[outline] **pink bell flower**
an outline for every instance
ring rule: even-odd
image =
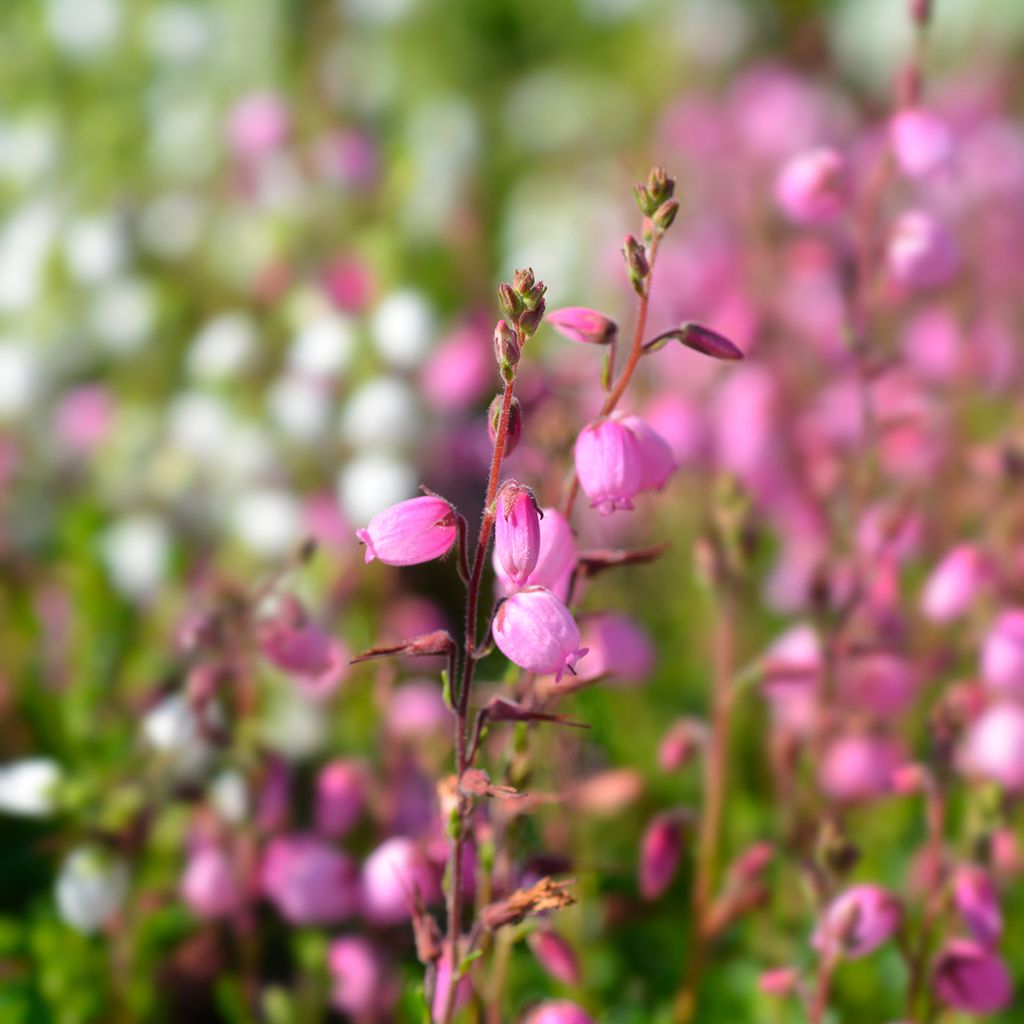
[[[594,1019],[575,1003],[565,1000],[543,1002],[531,1012],[523,1024],[594,1024]]]
[[[531,586],[512,595],[501,604],[494,618],[492,629],[495,642],[500,650],[515,664],[529,672],[544,675],[554,674],[557,683],[566,671],[573,673],[577,662],[588,652],[580,646],[580,634],[577,624],[564,604],[546,588]]]
[[[578,436],[575,446],[575,463],[580,486],[601,514],[606,516],[618,509],[629,510],[633,508],[632,498],[641,490],[644,478],[644,462],[640,444],[633,432],[617,419],[602,419],[585,427]]]
[[[1024,608],[1013,608],[1002,612],[984,640],[981,653],[981,674],[988,688],[993,692],[1003,695],[1018,698],[1024,697]]]
[[[293,835],[273,838],[265,850],[261,871],[261,884],[264,893],[286,919],[293,924],[327,924],[352,916],[359,908],[358,868],[354,860],[338,851],[329,844],[313,836]]]
[[[356,1019],[378,1019],[391,1001],[381,956],[370,942],[364,936],[349,935],[333,940],[328,951],[327,962],[331,983],[331,1003],[335,1009]]]
[[[528,940],[531,950],[538,962],[548,974],[563,984],[574,987],[580,984],[582,976],[579,960],[571,945],[559,933],[543,928],[531,933]]]
[[[621,422],[632,432],[639,445],[641,461],[641,474],[640,491],[659,491],[663,489],[669,478],[675,472],[677,465],[673,453],[667,442],[641,417],[633,415],[621,417]]]
[[[273,93],[253,93],[241,99],[231,111],[228,126],[228,137],[231,147],[237,156],[244,159],[257,159],[272,152],[284,143],[290,131],[290,116],[284,101]]]
[[[363,812],[366,798],[366,771],[362,765],[353,760],[335,760],[324,766],[317,777],[315,797],[314,818],[318,833],[329,838],[338,838],[345,835],[355,826]]]
[[[454,509],[445,499],[432,495],[425,495],[397,503],[376,514],[365,528],[357,531],[356,536],[366,547],[365,560],[368,564],[376,558],[388,565],[405,566],[423,563],[441,557],[449,551],[456,539],[457,531]]]
[[[980,945],[992,949],[998,942],[1003,930],[1003,923],[998,894],[992,877],[983,869],[974,865],[963,865],[954,872],[952,883],[953,902],[968,929]]]
[[[536,567],[540,552],[540,527],[542,514],[531,491],[514,481],[510,481],[503,485],[498,494],[495,524],[495,553],[509,579],[518,587],[524,587]]]
[[[229,856],[217,846],[205,846],[192,853],[181,881],[181,894],[184,901],[197,916],[204,919],[216,919],[225,917],[235,912],[243,902],[242,889]]]
[[[563,515],[555,508],[543,508],[539,526],[539,547],[537,561],[525,582],[526,586],[542,586],[550,590],[563,602],[567,600],[569,585],[577,555],[575,539],[570,525]],[[518,588],[506,571],[495,549],[493,559],[498,591],[501,596],[507,596]]]
[[[902,172],[908,177],[919,178],[927,176],[948,163],[952,153],[952,140],[949,129],[944,120],[933,112],[922,108],[915,107],[902,110],[893,117],[889,126],[890,140],[894,154]]]
[[[863,734],[852,734],[835,738],[826,749],[819,770],[819,783],[823,791],[832,799],[843,802],[854,802],[873,799],[892,791],[893,775],[905,760],[901,748],[893,741],[887,738]]]
[[[559,333],[570,340],[585,343],[603,345],[613,340],[617,332],[617,326],[615,322],[599,312],[583,307],[565,307],[546,313],[545,320]]]
[[[960,766],[967,774],[995,782],[1012,792],[1024,791],[1024,709],[1013,703],[998,703],[986,709],[968,728],[960,753]]]
[[[410,918],[410,898],[415,887],[427,904],[440,897],[440,887],[437,873],[424,852],[411,838],[396,835],[382,843],[369,855],[363,865],[361,880],[363,911],[370,922],[379,925],[394,925]]]
[[[683,840],[682,823],[676,814],[661,814],[654,818],[648,827],[642,839],[639,867],[639,888],[644,900],[655,900],[663,894],[670,884],[678,866],[683,852]]]
[[[846,208],[849,197],[848,168],[844,157],[834,149],[823,147],[798,154],[790,159],[783,167],[776,181],[775,198],[782,211],[794,222],[801,225],[820,224],[834,219]]]
[[[900,903],[890,892],[874,884],[855,885],[839,895],[825,911],[822,920],[812,938],[812,946],[824,955],[832,956],[839,955],[854,959],[868,955],[892,937],[900,925],[902,914]]]
[[[288,674],[307,695],[314,699],[323,699],[334,693],[347,671],[349,654],[344,646],[311,622],[296,621],[296,617],[286,613],[263,629],[260,636],[260,649],[269,662]]]
[[[995,1013],[1009,1006],[1013,995],[1012,978],[1002,959],[993,952],[968,940],[954,939],[949,942],[937,957],[933,971],[932,986],[939,999],[950,1008],[978,1014]]]
[[[903,214],[896,223],[890,236],[887,249],[887,261],[890,274],[895,281],[913,290],[926,290],[940,287],[946,284],[954,277],[960,266],[960,257],[955,242],[945,227],[930,213],[920,210],[912,210]]]
[[[635,622],[627,616],[612,612],[603,612],[586,617],[581,624],[581,643],[588,649],[588,656],[581,666],[578,675],[581,680],[593,680],[604,676],[626,683],[643,682],[652,671],[655,659],[654,647],[648,634]]]
[[[950,550],[933,571],[926,581],[921,598],[921,610],[926,619],[936,623],[947,623],[959,618],[967,612],[991,580],[992,570],[987,558],[974,544],[961,544]]]

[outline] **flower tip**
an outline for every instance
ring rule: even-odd
[[[365,546],[365,551],[364,564],[369,564],[377,558],[369,532],[365,529],[358,529],[355,534],[359,542]]]

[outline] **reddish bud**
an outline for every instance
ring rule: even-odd
[[[531,949],[538,962],[551,976],[565,985],[576,987],[581,983],[581,971],[578,957],[570,944],[556,932],[544,928],[532,933],[528,940]]]
[[[521,354],[519,340],[516,333],[504,319],[498,321],[495,327],[493,337],[495,358],[503,381],[507,383],[514,379],[516,370]]]
[[[438,496],[427,495],[400,502],[383,510],[372,518],[366,528],[357,531],[356,536],[366,546],[365,561],[368,563],[376,559],[393,566],[406,566],[433,560],[447,553],[455,541],[457,532],[454,510],[448,502]]]
[[[509,410],[506,429],[504,455],[508,457],[518,446],[522,437],[523,429],[522,408],[518,398],[513,397]],[[496,442],[497,434],[503,402],[503,397],[499,394],[494,397],[489,408],[488,417],[488,431],[492,445]]]
[[[607,344],[615,339],[617,332],[617,324],[605,315],[585,307],[565,307],[550,312],[547,316],[547,322],[566,338],[578,342],[601,345]]]
[[[1003,924],[997,891],[990,874],[975,865],[964,865],[955,870],[952,883],[953,901],[966,926],[978,943],[988,948],[994,947],[1002,934]]]
[[[643,293],[644,281],[651,272],[644,247],[634,236],[627,234],[622,250],[626,264],[628,277],[638,295]]]
[[[644,899],[653,900],[662,895],[668,887],[677,868],[683,852],[683,839],[682,822],[678,814],[663,814],[656,817],[648,827],[642,840],[639,871],[639,888]]]
[[[515,481],[507,481],[498,493],[495,523],[495,549],[496,555],[510,580],[518,587],[525,586],[537,563],[540,550],[540,523],[542,514],[531,490]]]

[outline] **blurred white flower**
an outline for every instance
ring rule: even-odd
[[[171,2],[159,4],[148,13],[145,28],[148,47],[154,58],[168,64],[183,64],[192,62],[203,56],[209,49],[213,41],[213,29],[209,10],[196,3]]]
[[[41,390],[43,379],[43,369],[40,353],[25,342],[18,339],[0,339],[0,421],[16,419],[31,409]]]
[[[38,116],[26,116],[16,121],[0,124],[0,178],[21,187],[33,184],[55,165],[59,150],[59,137],[56,128],[50,121]]]
[[[282,432],[294,440],[307,442],[315,440],[323,435],[329,423],[331,408],[330,396],[318,382],[296,375],[287,375],[277,380],[270,388],[267,395],[268,408],[275,423]]]
[[[214,463],[218,460],[225,441],[234,427],[233,416],[224,401],[214,395],[199,391],[188,391],[180,394],[171,401],[168,408],[168,431],[173,444],[202,463]]]
[[[51,37],[55,44],[68,55],[83,58],[97,56],[110,48],[117,40],[121,29],[122,12],[119,0],[46,0],[46,23]]]
[[[315,376],[328,376],[344,372],[350,365],[356,349],[356,328],[351,318],[331,313],[322,313],[315,316],[301,327],[291,346],[288,356],[288,365],[294,371]]]
[[[17,311],[25,308],[35,301],[39,293],[43,271],[58,229],[59,218],[56,203],[40,198],[13,210],[0,231],[0,311]]]
[[[401,448],[415,438],[421,426],[419,410],[414,392],[410,386],[396,377],[378,377],[361,386],[348,400],[341,414],[340,427],[343,438],[351,447],[358,449],[368,446]]]
[[[65,251],[69,269],[76,279],[83,284],[95,284],[109,278],[122,269],[127,253],[126,240],[116,215],[106,214],[79,219],[71,224],[65,235]]]
[[[53,813],[55,806],[55,789],[61,780],[62,774],[59,765],[51,759],[35,756],[0,766],[0,811],[10,814],[31,817],[44,817]]]
[[[690,0],[685,4],[680,4],[671,25],[673,39],[678,49],[695,62],[711,68],[721,66],[738,57],[750,40],[754,30],[753,20],[747,7],[735,0]]]
[[[405,462],[383,453],[370,453],[357,458],[344,467],[338,475],[337,495],[346,519],[355,524],[364,524],[383,508],[414,495],[417,481],[417,476],[413,468]]]
[[[119,278],[105,285],[98,292],[89,313],[89,325],[99,345],[110,352],[126,355],[138,350],[149,341],[156,322],[156,301],[152,287],[146,282],[137,278]]]
[[[429,351],[434,335],[435,328],[433,312],[425,297],[421,293],[411,290],[403,290],[391,293],[379,305],[373,315],[371,323],[372,336],[376,349],[386,361],[400,368],[411,368],[420,364]]]
[[[338,0],[338,5],[344,13],[364,22],[381,25],[393,24],[408,16],[414,9],[417,4],[418,0]]]
[[[63,921],[76,930],[86,935],[95,933],[114,917],[123,904],[128,889],[128,868],[122,861],[95,847],[79,847],[71,852],[64,861],[56,881],[55,892],[58,911]]]
[[[245,821],[249,813],[249,795],[244,777],[239,771],[228,769],[217,775],[209,785],[209,797],[214,807],[223,820],[231,824],[239,824]]]
[[[163,757],[174,772],[183,777],[192,777],[203,771],[213,751],[210,743],[204,735],[197,714],[185,696],[179,693],[174,693],[165,697],[144,716],[141,725],[141,735],[148,746]],[[213,726],[221,720],[219,709],[214,705],[206,705],[207,724]]]
[[[303,697],[297,687],[288,682],[275,688],[267,705],[261,727],[261,734],[268,746],[290,760],[299,761],[314,757],[324,748],[328,739],[328,717],[324,715],[322,706]]]
[[[200,199],[188,192],[169,192],[158,197],[143,208],[139,226],[140,240],[147,250],[164,259],[173,260],[182,258],[194,249],[202,232],[204,221],[204,209]]]
[[[302,527],[302,511],[299,502],[287,491],[264,489],[244,493],[238,497],[231,511],[231,526],[235,536],[256,553],[272,558],[283,557],[295,546],[300,538]]]
[[[232,312],[219,315],[203,326],[190,347],[187,358],[188,368],[191,374],[203,380],[216,381],[232,377],[244,370],[255,352],[257,341],[256,327],[250,316],[241,312]]]
[[[177,177],[188,180],[200,178],[212,169],[221,150],[220,127],[216,109],[209,97],[199,96],[183,101],[176,92],[168,96],[157,95],[152,105],[149,120],[151,132],[148,149],[149,161],[162,177]]]
[[[114,587],[126,597],[139,600],[151,597],[164,581],[170,555],[171,541],[168,530],[163,521],[154,515],[140,513],[123,518],[107,528],[100,540],[101,555]]]

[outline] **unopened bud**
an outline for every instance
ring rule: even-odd
[[[675,179],[669,177],[664,167],[656,165],[649,173],[645,190],[658,207],[674,195]]]
[[[512,282],[512,288],[519,296],[524,298],[532,292],[536,281],[531,267],[524,270],[517,270],[514,274]]]
[[[513,322],[517,320],[523,309],[522,301],[509,283],[501,283],[498,288],[498,301],[499,309],[503,316]]]
[[[513,397],[508,416],[505,440],[504,455],[508,456],[517,448],[521,440],[523,430],[521,405],[518,398]],[[499,394],[494,397],[489,408],[488,419],[488,429],[492,446],[496,441],[502,406],[502,396]]]
[[[533,335],[539,327],[542,321],[545,311],[546,305],[542,293],[535,301],[534,305],[522,313],[519,320],[520,329],[527,338]],[[541,288],[545,287],[541,284]]]
[[[932,10],[932,0],[910,0],[910,10],[911,16],[915,23],[920,26],[924,26],[928,24],[931,18]]]
[[[500,374],[505,383],[509,383],[515,376],[515,371],[520,358],[520,347],[518,338],[515,332],[503,318],[497,322],[494,332],[494,351]]]
[[[677,214],[679,207],[679,202],[675,199],[669,199],[660,205],[655,212],[652,218],[654,226],[660,231],[663,232],[669,228],[673,222]]]
[[[632,235],[627,234],[622,251],[626,263],[628,276],[634,288],[638,294],[643,294],[644,281],[649,273],[650,269],[644,248]]]
[[[635,199],[640,210],[647,218],[657,209],[658,203],[651,196],[643,183],[636,183],[633,188]]]

